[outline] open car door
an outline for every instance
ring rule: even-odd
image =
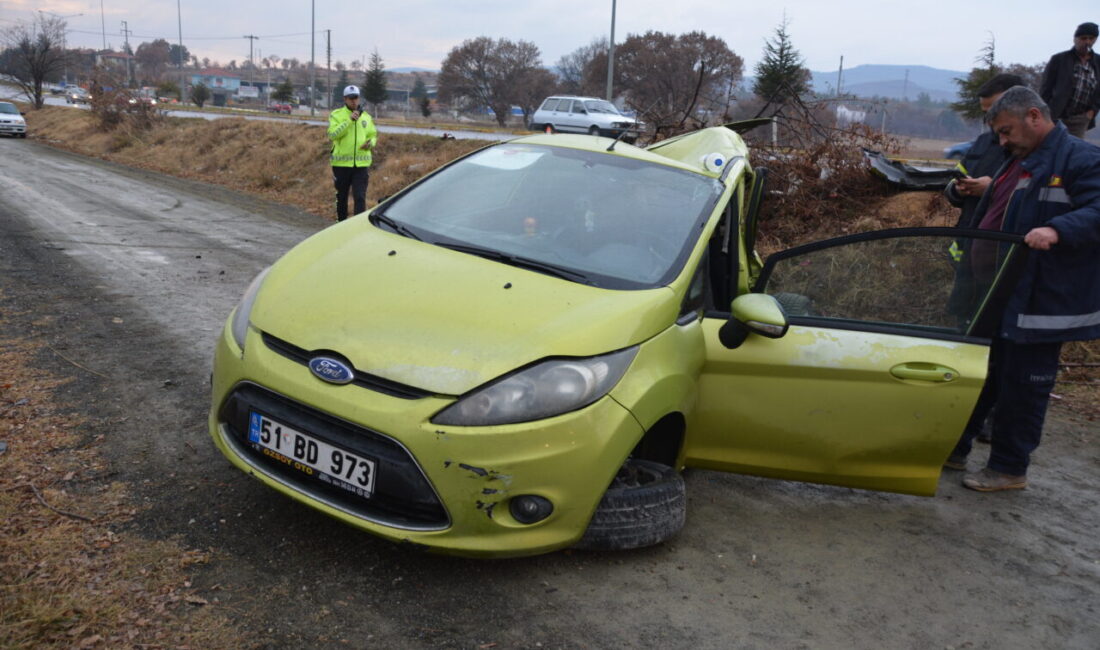
[[[729,312],[707,312],[703,320],[707,359],[699,381],[699,400],[689,425],[684,457],[687,465],[780,478],[927,495],[934,494],[942,465],[963,430],[986,377],[989,340],[1028,252],[1019,235],[935,227],[862,233],[796,248],[769,257],[753,292],[771,295],[782,308],[789,328],[772,339],[753,332],[729,349],[719,334],[730,318]]]

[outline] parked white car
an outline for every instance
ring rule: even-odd
[[[23,115],[13,103],[0,101],[0,134],[5,134],[25,138],[26,136],[26,123]]]
[[[634,142],[644,125],[633,118],[620,113],[612,103],[598,98],[574,96],[553,96],[546,99],[535,113],[529,126],[531,130],[536,131],[583,133],[598,136],[618,137],[625,132],[623,139],[628,142]]]

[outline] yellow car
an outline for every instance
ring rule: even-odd
[[[215,443],[233,464],[278,491],[374,535],[444,553],[486,556],[532,555],[570,546],[615,550],[659,543],[675,535],[685,523],[685,486],[679,470],[695,467],[914,494],[934,494],[941,467],[975,404],[986,370],[988,339],[1003,297],[997,289],[1023,258],[1019,236],[941,229],[874,232],[793,249],[761,262],[752,249],[766,173],[749,165],[747,147],[733,125],[705,129],[643,148],[587,135],[536,135],[486,147],[435,171],[365,214],[327,228],[304,241],[257,277],[229,318],[216,347],[209,428]],[[988,261],[961,275],[947,250],[954,243]]]

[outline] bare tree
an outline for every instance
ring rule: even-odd
[[[659,132],[670,134],[701,125],[710,108],[723,106],[731,88],[742,76],[743,60],[729,49],[724,40],[697,31],[677,36],[660,32],[650,31],[642,35],[630,35],[616,50],[614,85],[626,98],[626,102]],[[585,73],[586,85],[601,83],[606,80],[607,57],[606,52],[591,59]]]
[[[135,57],[141,69],[143,78],[155,82],[160,82],[171,59],[171,47],[165,39],[157,39],[151,42],[144,42],[138,45],[135,53]]]
[[[593,40],[589,45],[583,46],[569,54],[561,56],[556,65],[556,70],[561,80],[562,91],[573,94],[598,94],[598,89],[587,88],[585,82],[585,71],[595,59],[602,56],[605,62],[609,47],[607,37],[601,37]],[[605,78],[606,76],[606,62],[603,67]]]
[[[525,124],[529,124],[533,113],[545,98],[557,92],[559,88],[559,79],[551,72],[543,68],[535,68],[518,80],[515,89],[515,102],[523,112]]]
[[[5,72],[14,78],[37,110],[44,105],[43,86],[48,77],[57,76],[63,71],[66,63],[66,53],[63,47],[66,23],[64,19],[38,12],[32,21],[18,23],[4,30],[1,38],[6,49],[3,56]]]
[[[444,61],[438,78],[439,96],[442,101],[467,100],[476,108],[487,107],[493,111],[499,125],[504,126],[513,105],[520,103],[519,87],[524,79],[542,69],[539,48],[532,43],[524,41],[513,42],[507,39],[494,40],[488,37],[480,37],[466,41],[452,49]]]

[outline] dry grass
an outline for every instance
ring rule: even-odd
[[[0,338],[0,440],[8,445],[0,460],[0,581],[0,648],[82,648],[159,647],[241,648],[242,640],[221,610],[189,591],[188,566],[208,561],[206,554],[169,541],[151,541],[118,530],[135,514],[134,499],[123,484],[108,481],[109,467],[99,451],[99,439],[86,440],[86,422],[58,402],[56,390],[67,380],[47,373],[32,359],[53,352],[39,340]]]

